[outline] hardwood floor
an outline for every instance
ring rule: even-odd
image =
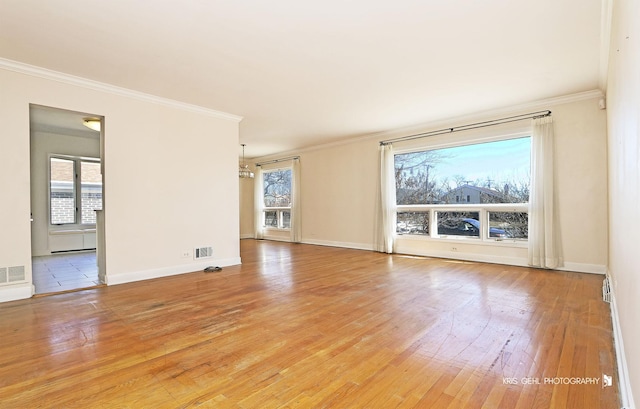
[[[228,408],[619,408],[609,305],[601,300],[602,276],[385,254],[363,251],[243,239],[241,246],[242,266],[228,267],[217,273],[197,272],[178,276],[0,304],[0,408],[174,408],[194,406]],[[612,387],[602,387],[603,373],[614,377]],[[585,378],[597,378],[598,384],[576,384]]]

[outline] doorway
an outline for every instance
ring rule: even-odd
[[[31,242],[33,281],[36,294],[53,293],[95,287],[104,282],[104,272],[99,269],[96,249],[103,230],[101,225],[103,205],[103,126],[104,120],[102,116],[31,104],[30,108],[31,206]]]

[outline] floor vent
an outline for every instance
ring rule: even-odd
[[[611,303],[611,287],[610,282],[611,284],[610,278],[608,275],[603,281],[602,294],[603,292],[603,301],[610,303]]]
[[[5,284],[25,281],[26,277],[25,276],[25,266],[14,266],[12,267],[0,267],[0,285]]]
[[[199,248],[195,248],[194,255],[194,259],[198,259],[209,258],[213,256],[213,251],[212,247],[201,247]]]

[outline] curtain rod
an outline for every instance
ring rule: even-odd
[[[272,160],[258,163],[255,164],[255,166],[260,166],[275,163],[291,160],[295,160],[301,158],[298,156],[292,156],[294,157],[290,157]]]
[[[387,140],[380,141],[380,145],[387,145],[395,142],[412,140],[443,134],[480,128],[497,125],[523,120],[528,119],[542,118],[543,117],[551,116],[552,111],[548,110],[540,111],[519,115],[493,120],[469,124],[456,127],[446,128],[429,132],[405,136]]]

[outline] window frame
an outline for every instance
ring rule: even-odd
[[[429,234],[421,234],[397,233],[397,228],[395,233],[398,237],[430,240],[453,241],[469,243],[511,244],[521,246],[527,246],[528,239],[490,237],[489,228],[489,215],[492,211],[497,212],[528,213],[529,209],[529,203],[493,203],[489,204],[447,204],[407,205],[396,205],[396,213],[407,212],[429,212]],[[480,232],[479,237],[475,237],[438,234],[437,221],[439,211],[442,212],[479,212]]]
[[[85,162],[102,165],[101,159],[93,157],[76,156],[60,154],[48,154],[48,161],[47,175],[48,179],[47,196],[48,225],[51,230],[63,230],[76,227],[79,228],[95,228],[96,223],[82,223],[82,163]],[[52,184],[51,163],[52,159],[64,160],[73,162],[74,170],[74,176],[73,187],[75,204],[74,221],[70,223],[53,223],[51,197],[52,189],[51,182]]]
[[[261,210],[261,220],[262,228],[266,231],[290,231],[290,221],[289,223],[289,227],[285,227],[283,214],[288,211],[291,215],[291,203],[289,206],[266,206],[264,203],[264,182],[266,174],[275,172],[288,171],[291,173],[291,184],[289,192],[290,196],[292,194],[293,186],[293,166],[286,166],[284,167],[279,167],[261,170],[263,175],[262,180],[263,185],[261,190],[262,194],[262,202],[263,206]],[[277,226],[266,225],[266,212],[276,212]],[[290,204],[292,199],[294,198],[290,198]],[[289,220],[291,220],[291,216],[290,216]]]
[[[468,204],[461,202],[449,204],[431,204],[395,205],[395,213],[408,212],[429,212],[429,234],[397,233],[397,227],[393,230],[396,238],[424,241],[437,241],[470,244],[477,244],[499,246],[528,247],[528,239],[490,237],[489,213],[498,212],[529,213],[529,203],[502,203]],[[531,138],[531,130],[529,126],[510,130],[493,130],[493,135],[482,134],[482,130],[461,136],[452,141],[445,139],[415,142],[404,148],[394,149],[394,162],[396,155],[451,148],[523,138],[527,137]],[[437,212],[479,212],[480,232],[479,237],[475,237],[438,234]]]

